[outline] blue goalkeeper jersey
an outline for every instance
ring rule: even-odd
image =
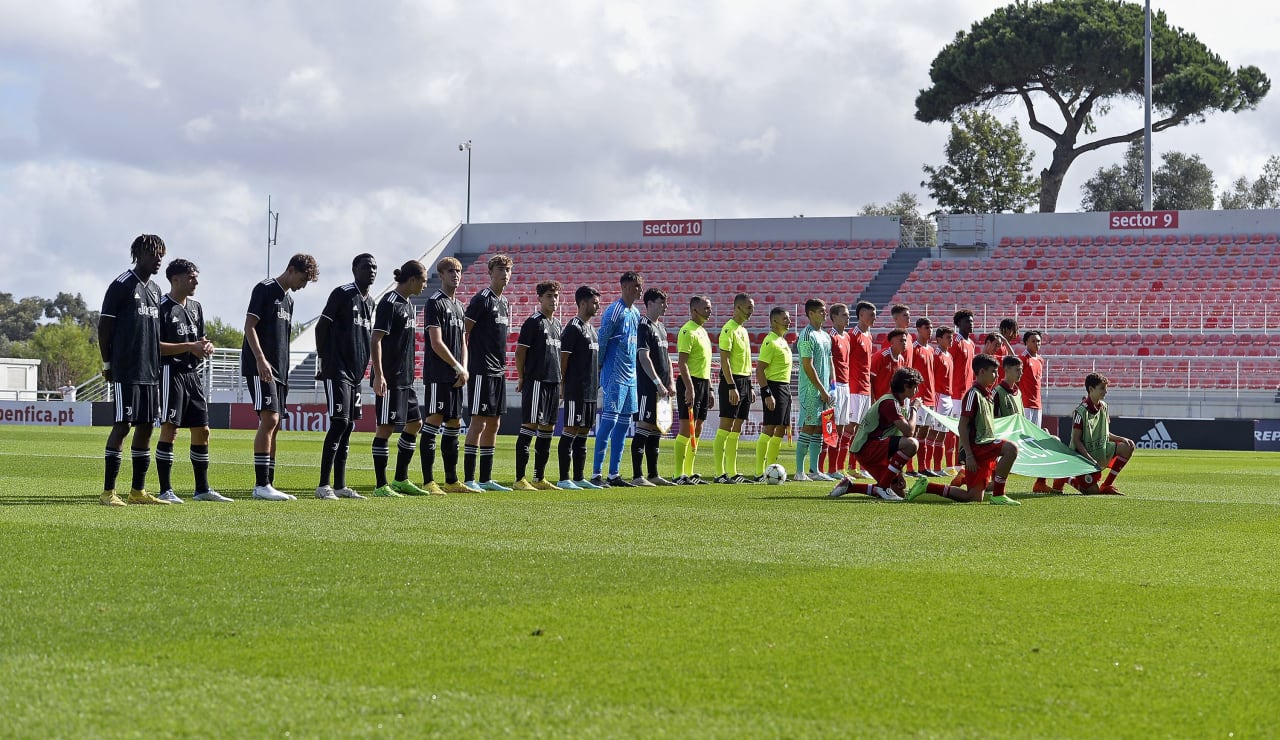
[[[634,306],[628,307],[619,299],[608,306],[602,317],[598,334],[600,351],[600,385],[605,388],[620,386],[635,387],[637,378],[636,363],[640,310]]]

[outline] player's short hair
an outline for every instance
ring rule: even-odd
[[[958,325],[962,319],[967,319],[972,322],[973,316],[973,312],[968,309],[960,309],[953,314],[953,324]]]
[[[151,255],[162,259],[166,253],[166,246],[162,238],[156,235],[146,234],[142,234],[135,238],[132,243],[130,249],[132,262],[136,263],[142,255]]]
[[[408,260],[399,268],[393,271],[393,276],[397,284],[402,284],[412,279],[418,278],[426,276],[426,268],[420,261],[414,260]]]
[[[579,304],[585,301],[589,301],[591,298],[600,296],[600,291],[590,286],[579,286],[575,292],[575,303]]]
[[[846,314],[848,311],[848,306],[844,303],[833,303],[829,308],[829,315]]]
[[[166,279],[172,280],[176,276],[190,274],[199,272],[199,268],[191,261],[182,258],[178,258],[171,261],[167,266],[165,272]]]
[[[696,306],[703,303],[709,303],[709,299],[705,296],[700,294],[696,294],[691,297],[689,301],[689,306],[691,309]]]
[[[1005,318],[1000,321],[999,326],[999,330],[1002,334],[1008,331],[1016,334],[1018,327],[1018,323],[1016,319],[1012,318]]]
[[[860,316],[861,312],[868,309],[874,313],[878,311],[877,307],[872,303],[868,301],[860,301],[856,304],[855,313]]]
[[[769,316],[771,322],[778,316],[787,314],[788,312],[786,308],[780,306],[776,306],[771,309]]]
[[[1104,375],[1097,373],[1089,373],[1085,379],[1085,387],[1087,392],[1100,385],[1105,386],[1109,386],[1109,379]]]
[[[901,337],[905,339],[907,336],[907,331],[903,329],[895,328],[887,334],[887,340],[891,341],[896,338]]]
[[[536,286],[536,291],[538,296],[541,297],[547,293],[552,292],[559,293],[562,287],[559,281],[551,280],[539,282]]]
[[[643,278],[637,271],[625,271],[621,276],[619,281],[621,286],[630,283],[643,284]]]
[[[376,262],[376,258],[372,254],[368,253],[362,253],[353,258],[352,263],[352,269],[354,270],[360,263],[362,261],[366,259],[372,260]]]
[[[892,304],[890,312],[893,317],[903,313],[909,314],[910,310],[908,306],[902,303]]]
[[[1042,332],[1038,330],[1029,330],[1024,333],[1021,340],[1024,345],[1033,337],[1043,340]]]
[[[1000,335],[995,332],[990,332],[985,335],[984,340],[984,345],[988,343],[999,345],[1000,343]]]
[[[494,254],[487,262],[487,270],[491,272],[495,266],[499,266],[509,268],[513,267],[513,260],[508,256],[504,254]]]
[[[1017,367],[1021,367],[1023,363],[1020,358],[1014,355],[1004,355],[1001,361],[1002,367],[1006,369]]]
[[[666,301],[668,298],[667,294],[662,290],[657,288],[647,288],[643,295],[643,300],[645,304],[659,300]]]
[[[436,271],[437,275],[443,275],[444,270],[447,268],[451,268],[456,271],[461,272],[462,268],[460,261],[453,257],[445,257],[438,261],[436,267]]]
[[[922,317],[917,319],[915,323],[916,328],[918,329],[922,327],[928,327],[932,328],[932,321],[926,317]]]
[[[974,357],[971,363],[972,370],[975,374],[986,369],[995,369],[999,367],[999,363],[992,355],[981,353]]]
[[[318,266],[314,257],[310,255],[302,253],[297,253],[290,258],[287,269],[292,269],[296,272],[304,274],[308,282],[317,282],[319,275]]]
[[[744,292],[740,292],[734,296],[733,302],[735,306],[740,303],[744,303],[748,301],[752,300],[750,295]]]
[[[821,309],[825,310],[826,304],[824,300],[817,298],[812,298],[805,301],[805,309],[806,315],[812,311]]]
[[[923,382],[923,377],[915,368],[900,368],[896,370],[891,378],[891,391],[896,394],[904,392],[909,387],[919,387]]]
[[[935,333],[935,338],[940,339],[945,336],[951,336],[954,334],[954,330],[950,327],[946,326],[940,326]]]

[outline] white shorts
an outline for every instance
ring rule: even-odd
[[[1042,427],[1042,409],[1036,409],[1024,408],[1024,416],[1036,426],[1038,427]]]
[[[850,396],[847,384],[837,383],[833,391],[832,395],[834,414],[834,423],[839,426],[847,425],[852,421],[850,414]]]
[[[935,409],[938,414],[945,416],[955,416],[954,402],[950,396],[945,394],[938,396]],[[945,425],[934,417],[930,417],[930,421],[929,426],[935,430],[944,432],[949,431]]]
[[[850,394],[848,412],[850,420],[849,423],[859,424],[871,405],[871,396],[868,394]]]

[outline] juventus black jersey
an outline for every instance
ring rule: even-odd
[[[505,374],[506,360],[506,348],[509,331],[509,306],[507,298],[496,294],[489,288],[485,288],[472,298],[466,309],[465,318],[473,322],[468,344],[468,372],[473,375],[501,376]]]
[[[366,374],[368,368],[374,308],[372,298],[361,294],[354,282],[333,289],[321,315],[330,321],[326,336],[325,346],[317,348],[321,363],[322,378],[358,385]]]
[[[271,368],[273,377],[276,381],[286,383],[289,366],[289,345],[294,303],[287,290],[272,277],[254,286],[246,313],[258,319],[254,331],[266,359]],[[241,370],[243,375],[251,377],[258,376],[257,363],[246,339],[242,345]]]
[[[373,329],[384,334],[380,339],[382,372],[389,388],[402,388],[412,386],[415,378],[415,343],[417,330],[416,311],[410,302],[393,290],[382,297],[377,306]]]
[[[518,344],[526,348],[524,363],[524,380],[558,384],[561,380],[560,369],[560,359],[562,327],[557,319],[545,317],[541,312],[537,312],[524,321],[518,339]]]
[[[114,319],[111,342],[112,379],[116,383],[149,385],[158,383],[160,372],[159,324],[159,305],[161,293],[157,285],[149,280],[144,282],[131,270],[126,270],[109,285],[104,298],[101,316]]]
[[[205,336],[204,320],[201,305],[193,299],[188,298],[181,304],[166,294],[160,301],[160,340],[165,343],[181,344],[197,340]],[[189,352],[161,357],[162,364],[170,367],[171,371],[188,372],[197,370],[203,359]]]
[[[439,327],[443,344],[453,355],[456,361],[461,358],[465,335],[463,305],[455,298],[450,297],[438,289],[425,304],[424,322],[428,335],[424,350],[423,377],[424,383],[456,383],[458,376],[453,367],[433,351],[429,337],[430,328]]]
[[[642,314],[638,327],[638,347],[640,351],[647,351],[658,377],[669,390],[672,386],[672,373],[667,335],[665,327],[661,321],[652,321]],[[656,386],[645,372],[638,372],[637,389],[651,391],[656,391]]]
[[[561,342],[561,352],[570,354],[566,368],[566,375],[563,381],[562,392],[565,398],[579,399],[585,401],[594,401],[599,387],[599,344],[597,330],[590,322],[584,322],[575,315],[564,329]]]

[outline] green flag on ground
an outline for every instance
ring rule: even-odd
[[[1048,478],[1064,478],[1099,471],[1093,464],[1043,429],[1033,424],[1022,415],[995,418],[993,429],[996,436],[1012,442],[1018,447],[1019,453],[1012,468],[1012,473],[1029,477]],[[954,433],[958,433],[958,418],[944,416],[926,408],[927,412]]]

